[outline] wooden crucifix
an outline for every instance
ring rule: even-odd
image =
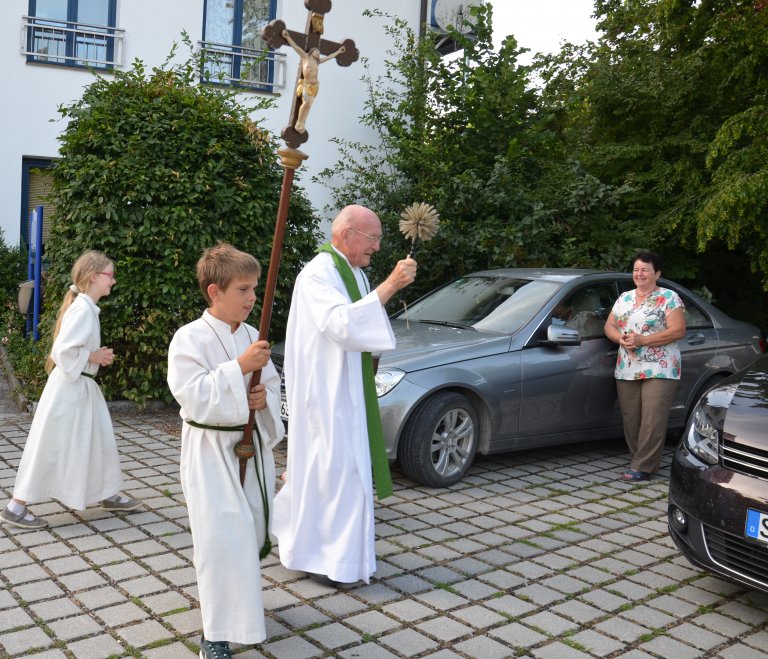
[[[276,222],[259,327],[259,339],[267,341],[285,231],[294,172],[308,156],[297,148],[307,140],[306,117],[319,89],[318,68],[321,63],[334,58],[340,66],[348,66],[359,58],[359,52],[350,38],[339,44],[322,38],[325,14],[329,12],[332,4],[331,0],[304,0],[304,4],[309,12],[305,33],[288,30],[282,20],[271,21],[262,31],[262,37],[273,50],[288,44],[298,53],[301,59],[291,111],[289,125],[282,129],[281,134],[288,148],[278,150],[284,172],[278,207]],[[243,486],[248,461],[256,455],[253,439],[255,416],[252,409],[241,440],[234,448],[239,460],[240,482]],[[261,372],[257,371],[252,374],[250,388],[259,383]],[[269,553],[268,535],[261,553]]]
[[[296,51],[300,58],[300,62],[292,105],[289,125],[283,129],[281,135],[289,147],[296,149],[308,139],[306,128],[306,118],[319,90],[318,71],[319,65],[334,58],[339,66],[349,66],[358,59],[359,53],[353,40],[348,39],[340,43],[321,38],[324,32],[324,18],[331,8],[332,0],[304,0],[304,4],[309,12],[306,29],[304,33],[287,29],[284,22],[280,20],[271,21],[262,32],[262,36],[270,48],[277,49],[287,44]]]

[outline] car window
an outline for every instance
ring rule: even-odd
[[[438,322],[470,326],[478,330],[512,333],[517,331],[531,320],[562,286],[560,282],[537,280],[485,277],[462,277],[431,293],[409,306],[408,310],[395,314],[393,318],[404,318],[406,313],[410,322]]]
[[[615,301],[616,289],[612,283],[600,283],[582,287],[571,294],[553,309],[552,324],[566,326],[578,330],[583,339],[604,338],[604,326]]]
[[[708,328],[712,327],[712,323],[708,316],[688,297],[678,292],[683,302],[684,306],[684,313],[687,330]]]

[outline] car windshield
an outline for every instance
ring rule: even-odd
[[[399,319],[407,319],[412,322],[428,322],[473,328],[477,330],[510,333],[516,332],[527,323],[562,286],[561,282],[477,276],[460,278],[437,290],[395,315]]]

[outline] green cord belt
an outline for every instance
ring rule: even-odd
[[[254,424],[253,429],[258,439],[259,448],[254,455],[254,463],[257,480],[258,488],[262,503],[264,515],[264,519],[265,539],[259,553],[260,559],[264,559],[272,551],[272,544],[269,535],[269,521],[270,517],[269,500],[264,475],[264,459],[262,454],[263,448],[261,436],[257,425]],[[184,420],[188,425],[202,429],[229,432],[243,432],[246,425],[230,426],[216,426],[203,424],[190,420]]]
[[[190,426],[202,429],[211,430],[230,432],[243,432],[245,428],[245,425],[227,426],[217,426],[204,424],[191,420],[183,420]]]

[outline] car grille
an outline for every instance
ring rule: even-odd
[[[721,454],[722,466],[737,472],[768,479],[768,451],[755,448],[743,445],[731,440],[723,439],[721,449]]]
[[[709,553],[713,561],[722,567],[734,572],[741,576],[761,584],[765,587],[768,586],[768,549],[747,541],[739,536],[726,533],[707,525],[703,525],[705,542]]]

